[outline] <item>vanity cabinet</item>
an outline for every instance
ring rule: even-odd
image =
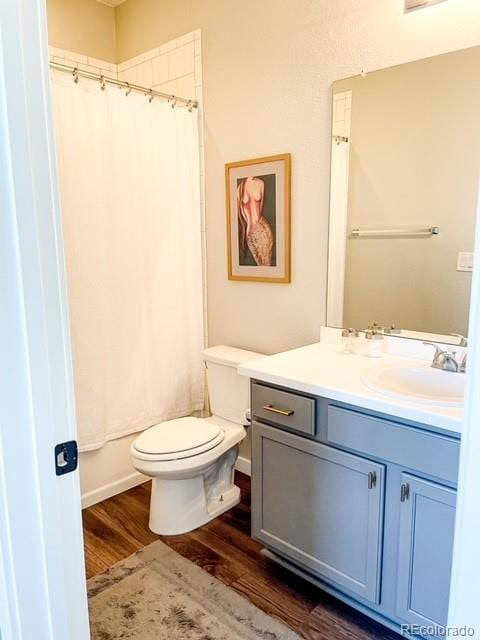
[[[254,476],[261,486],[255,491],[259,501],[254,507],[253,529],[255,537],[310,569],[326,580],[346,588],[372,602],[378,602],[379,593],[381,545],[383,524],[384,466],[351,454],[257,423],[255,429],[257,466]]]
[[[416,424],[405,424],[340,403],[256,382],[252,382],[252,534],[282,563],[371,616],[396,629],[402,624],[445,625],[447,620],[455,512],[455,484],[458,470],[459,438]]]
[[[413,624],[428,626],[434,624],[446,625],[451,571],[455,513],[456,492],[449,488],[402,473],[398,563],[397,590],[397,614],[403,619]]]

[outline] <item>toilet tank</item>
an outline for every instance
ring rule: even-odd
[[[263,356],[263,354],[228,346],[220,345],[204,349],[204,358],[207,369],[207,377],[210,408],[212,414],[238,424],[246,424],[246,413],[250,406],[250,379],[237,373],[237,367],[243,363]]]

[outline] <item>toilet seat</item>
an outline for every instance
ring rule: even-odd
[[[151,427],[138,436],[134,443],[134,448],[142,457],[158,461],[177,460],[195,456],[210,450],[222,442],[225,436],[224,430],[217,424],[196,417],[185,417],[160,423]]]

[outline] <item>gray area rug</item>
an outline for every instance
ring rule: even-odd
[[[103,573],[89,580],[88,587],[92,640],[209,640],[301,640],[298,635],[263,612],[212,576],[162,543],[157,541]]]

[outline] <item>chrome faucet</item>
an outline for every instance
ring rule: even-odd
[[[431,346],[435,348],[435,352],[431,366],[432,367],[440,370],[452,372],[462,372],[461,367],[458,363],[456,359],[456,352],[450,352],[446,350],[442,350],[437,344],[430,342],[423,342],[423,344]]]

